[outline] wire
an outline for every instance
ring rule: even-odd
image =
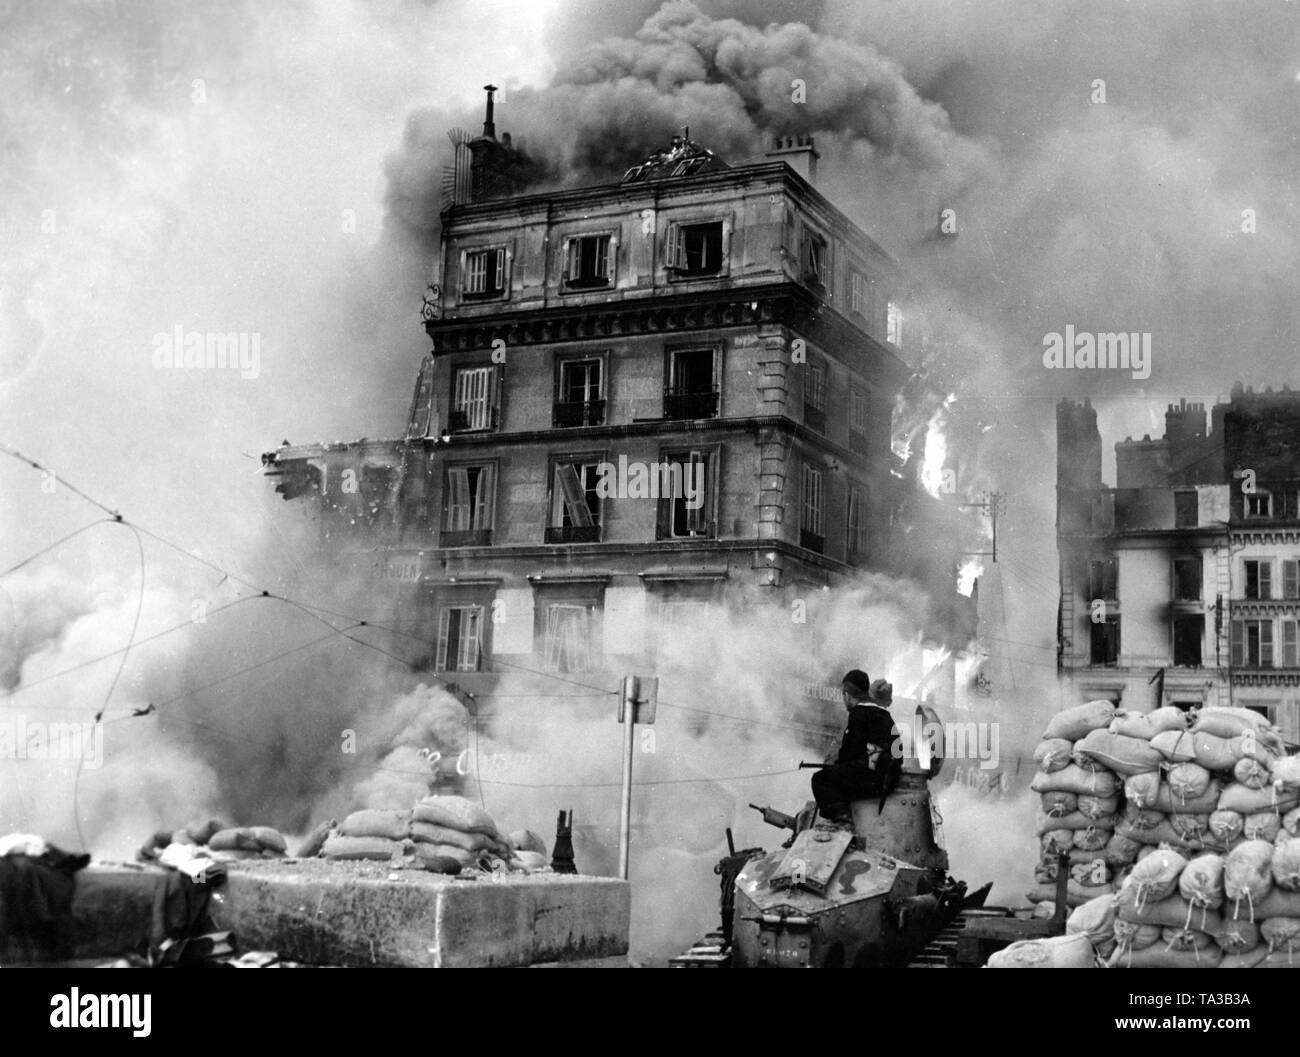
[[[68,534],[31,555],[14,565],[0,572],[0,577],[5,577],[18,570],[62,544],[67,542],[84,532],[99,525],[115,523],[113,518],[103,518],[90,523]]]

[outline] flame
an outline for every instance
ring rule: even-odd
[[[984,571],[983,561],[978,557],[972,557],[961,566],[958,573],[958,592],[966,597],[970,597],[974,588],[975,581]]]
[[[937,411],[931,418],[927,428],[920,478],[921,483],[927,493],[936,498],[940,498],[947,455],[947,441],[943,430],[942,411]]]

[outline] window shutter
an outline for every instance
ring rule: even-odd
[[[610,284],[614,284],[618,247],[617,235],[601,240],[600,244],[603,248],[604,255],[603,268],[598,268],[598,274],[603,273]]]
[[[1239,666],[1244,664],[1244,629],[1243,622],[1235,619],[1231,624],[1231,630],[1230,663]]]
[[[1271,561],[1263,560],[1258,564],[1259,572],[1259,598],[1263,600],[1268,600],[1272,598],[1271,579]]]
[[[494,252],[495,261],[493,282],[495,291],[499,292],[504,292],[506,285],[506,251],[503,247]]]
[[[688,532],[702,534],[707,533],[708,519],[708,504],[709,485],[706,455],[698,451],[691,451],[683,469],[688,478],[683,483],[683,493],[685,497],[688,487],[693,488],[698,478],[702,485],[700,506],[693,508],[686,506]]]
[[[460,647],[458,661],[458,669],[462,671],[479,671],[479,663],[481,627],[481,606],[464,607],[461,611]]]
[[[411,412],[408,422],[408,438],[424,437],[429,435],[432,410],[432,396],[434,365],[432,358],[427,356],[418,374]]]
[[[493,479],[493,465],[487,465],[480,468],[475,488],[473,522],[471,527],[475,530],[487,530],[492,528],[493,500],[494,496]]]
[[[1260,621],[1260,667],[1273,667],[1274,663],[1273,638],[1273,624],[1271,620]]]
[[[1283,635],[1282,652],[1282,666],[1288,668],[1297,667],[1297,621],[1293,619],[1287,619],[1282,622]]]
[[[1284,580],[1283,591],[1284,598],[1295,599],[1300,593],[1300,561],[1294,560],[1283,560],[1283,576]]]
[[[576,259],[577,253],[577,243],[575,239],[569,238],[564,240],[562,254],[562,278],[565,283],[571,282],[577,273]]]
[[[440,610],[437,650],[436,669],[442,671],[447,670],[447,659],[451,610],[445,607]]]
[[[730,216],[726,216],[722,222],[721,256],[720,270],[723,274],[729,272],[733,229],[733,224]]]
[[[579,527],[591,527],[593,520],[586,499],[586,495],[574,464],[566,463],[556,466],[557,482],[562,493],[564,505],[571,523]]]

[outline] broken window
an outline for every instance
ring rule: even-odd
[[[820,468],[804,465],[802,473],[801,539],[801,546],[822,553],[824,548],[824,474]]]
[[[1199,601],[1202,593],[1202,562],[1200,557],[1187,557],[1173,559],[1173,598],[1178,601]]]
[[[1115,557],[1089,560],[1088,569],[1088,600],[1116,601],[1118,597],[1117,584],[1118,563]]]
[[[440,612],[436,667],[437,671],[450,671],[469,672],[480,670],[482,621],[483,610],[480,605],[442,607]]]
[[[546,534],[547,543],[574,542],[594,542],[600,539],[601,502],[596,488],[599,478],[599,464],[595,459],[588,461],[559,461],[553,465],[550,516]]]
[[[598,653],[594,640],[598,607],[593,603],[554,603],[547,606],[544,647],[544,666],[547,671],[578,673],[592,670],[594,657]]]
[[[1231,663],[1238,666],[1257,667],[1272,667],[1274,662],[1273,657],[1273,625],[1271,620],[1234,620],[1231,629]]]
[[[1184,615],[1173,618],[1173,662],[1175,666],[1190,666],[1199,667],[1202,662],[1202,646],[1204,619],[1202,615]]]
[[[1271,577],[1271,560],[1246,559],[1243,563],[1244,567],[1245,589],[1244,598],[1249,599],[1267,600],[1272,598]]]
[[[805,281],[811,286],[821,288],[828,285],[829,274],[828,267],[828,248],[826,238],[806,228],[804,235],[803,252],[803,271]]]
[[[724,226],[722,221],[678,225],[671,233],[670,268],[683,276],[718,274],[723,268]]]
[[[464,260],[464,287],[463,291],[465,299],[486,299],[499,297],[505,292],[506,282],[506,251],[504,246],[486,249],[472,250],[466,252]]]
[[[1174,523],[1176,528],[1187,528],[1196,527],[1198,523],[1198,497],[1195,491],[1186,490],[1174,492],[1175,512],[1175,519]]]
[[[453,375],[453,394],[449,427],[452,432],[488,431],[496,428],[497,423],[496,390],[497,369],[492,365],[456,368]]]
[[[710,518],[713,456],[710,452],[692,450],[667,453],[661,456],[660,504],[658,534],[659,538],[683,538],[714,535],[714,525]]]
[[[494,482],[494,465],[447,466],[445,484],[443,530],[441,540],[441,546],[486,545],[490,540],[493,516]]]
[[[572,237],[567,241],[563,279],[566,285],[573,287],[587,287],[609,285],[613,280],[613,268],[612,237],[607,234]]]

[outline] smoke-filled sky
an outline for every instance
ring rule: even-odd
[[[1300,385],[1294,352],[1300,109],[1300,4],[977,0],[653,3],[286,0],[2,3],[0,11],[0,438],[132,520],[260,586],[325,590],[256,457],[279,443],[393,435],[401,426],[425,340],[416,315],[431,265],[448,128],[478,128],[483,83],[500,84],[496,126],[524,140],[559,185],[609,181],[680,127],[730,161],[757,160],[775,134],[814,133],[821,153],[819,185],[928,289],[931,382],[955,395],[949,445],[962,492],[997,486],[1010,498],[1000,537],[1000,616],[987,632],[1008,639],[1026,694],[1050,694],[1056,567],[1052,541],[1054,401],[1089,393],[1099,405],[1106,451],[1125,434],[1158,433],[1169,400],[1225,394],[1234,382]],[[136,538],[120,525],[92,528],[0,581],[0,682],[9,689],[124,645],[137,613],[141,638],[186,619],[197,599],[216,607],[239,596],[234,584],[146,536],[143,589]],[[287,649],[321,634],[311,617],[261,613],[217,631],[220,644],[134,653],[110,699],[119,708],[221,677],[219,659],[255,663],[265,641]],[[102,515],[31,468],[0,458],[0,568],[7,568]],[[229,804],[213,753],[196,763],[177,739],[154,730],[138,787],[99,794],[99,818],[130,819],[132,796],[163,804],[182,772],[189,804],[217,810]],[[1145,381],[1120,371],[1047,371],[1041,338],[1070,324],[1080,331],[1151,332],[1153,369]],[[154,368],[155,337],[177,329],[257,334],[257,376]],[[414,691],[360,648],[333,652],[311,685],[348,685],[378,701]],[[50,680],[26,700],[83,713],[104,704],[116,664],[99,664],[75,688]],[[65,786],[9,790],[38,818],[66,827]],[[257,689],[246,684],[211,706],[229,721]],[[958,237],[934,234],[940,209],[956,210]],[[806,83],[805,102],[791,102],[794,78]]]

